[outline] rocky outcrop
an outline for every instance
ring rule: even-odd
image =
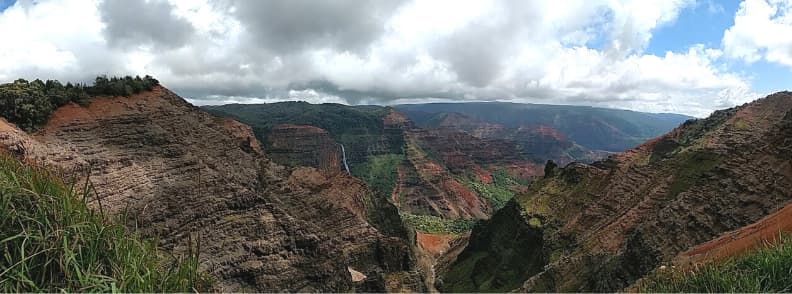
[[[245,151],[255,153],[262,156],[263,152],[261,146],[259,142],[254,135],[252,128],[235,120],[226,118],[217,118],[220,124],[226,128],[239,142],[239,146]]]
[[[200,268],[214,277],[219,291],[302,291],[384,291],[399,285],[421,292],[420,282],[416,283],[407,243],[400,235],[392,213],[377,224],[371,212],[378,204],[371,204],[370,195],[348,181],[349,192],[333,185],[305,184],[299,171],[291,172],[262,156],[248,128],[210,116],[164,88],[157,87],[152,91],[126,97],[95,97],[87,108],[69,104],[57,110],[43,128],[31,136],[7,124],[0,123],[0,147],[29,162],[43,163],[90,181],[96,190],[91,205],[111,216],[124,216],[146,236],[157,237],[162,247],[176,254],[187,249],[189,239],[200,240]],[[349,266],[368,276],[363,282],[352,282]]]
[[[285,124],[276,126],[272,129],[268,139],[270,143],[271,147],[267,152],[270,158],[277,163],[288,166],[303,166],[319,168],[323,170],[334,171],[340,170],[340,147],[330,136],[327,131],[317,127],[302,125],[289,125]]]
[[[481,139],[460,131],[446,128],[446,129],[413,130],[411,134],[429,153],[435,156],[450,170],[457,173],[467,170],[471,170],[477,165],[483,166],[492,165],[505,165],[524,162],[528,161],[522,149],[512,142],[504,140],[494,139]]]
[[[535,267],[528,269],[512,266],[493,272],[493,280],[507,280],[514,273],[531,275],[517,291],[618,291],[645,275],[661,263],[670,261],[679,254],[711,240],[726,232],[751,224],[785,206],[792,197],[792,160],[789,156],[789,114],[792,110],[792,93],[782,92],[733,109],[717,112],[707,119],[688,122],[666,135],[631,150],[592,165],[572,164],[560,170],[553,176],[538,180],[525,194],[515,198],[512,203],[521,216],[508,225],[490,225],[474,230],[470,244],[488,244],[488,246],[469,246],[449,271],[460,281],[475,281],[471,284],[448,284],[452,279],[445,278],[444,287],[462,291],[485,291],[493,288],[471,272],[461,271],[459,267],[498,264],[508,259],[514,247],[493,249],[501,239],[486,236],[520,228],[521,234],[528,234],[540,228],[541,242],[524,253],[544,262],[539,273],[534,274]],[[512,212],[503,211],[492,217],[498,219]],[[481,248],[491,248],[485,257]]]

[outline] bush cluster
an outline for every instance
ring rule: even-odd
[[[32,131],[44,123],[57,108],[72,102],[82,105],[86,105],[92,96],[106,95],[111,96],[128,96],[153,89],[159,82],[151,76],[146,76],[142,78],[138,76],[114,77],[98,76],[92,86],[68,83],[64,85],[56,80],[42,81],[38,79],[31,82],[20,78],[14,82],[0,85],[0,116],[24,130]]]

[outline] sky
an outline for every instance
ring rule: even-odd
[[[651,112],[671,112],[703,117],[715,110],[731,107],[792,87],[792,0],[567,0],[563,1],[359,0],[58,0],[24,1],[0,0],[0,84],[20,78],[88,82],[98,75],[151,75],[194,104],[258,103],[300,99],[311,103],[382,104],[437,102],[498,101],[596,106]]]

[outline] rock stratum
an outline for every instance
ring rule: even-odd
[[[215,278],[217,291],[298,291],[302,292],[387,291],[424,291],[423,284],[416,270],[406,232],[394,206],[378,197],[360,181],[344,173],[306,167],[293,169],[281,167],[265,156],[249,127],[235,121],[212,116],[158,85],[152,91],[125,97],[95,97],[87,107],[70,104],[59,108],[39,131],[30,135],[0,120],[0,151],[7,152],[31,164],[47,165],[81,181],[89,180],[96,192],[90,204],[110,217],[125,217],[126,222],[139,228],[144,235],[158,238],[162,247],[175,253],[186,250],[190,239],[200,241],[200,269]],[[338,165],[331,155],[317,163],[319,168]]]
[[[781,92],[742,106],[716,112],[707,119],[690,120],[671,132],[628,151],[590,165],[574,163],[562,168],[549,168],[549,173],[511,201],[484,225],[473,230],[468,246],[437,280],[441,290],[459,292],[501,291],[576,292],[580,291],[613,292],[629,286],[661,265],[708,254],[715,259],[745,251],[753,242],[769,235],[768,231],[789,229],[788,221],[780,219],[788,215],[792,189],[792,92]]]

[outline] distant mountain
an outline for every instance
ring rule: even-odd
[[[459,115],[464,115],[475,121],[501,125],[506,128],[518,128],[526,126],[546,126],[557,130],[576,143],[588,149],[615,152],[620,152],[636,146],[649,139],[665,133],[692,117],[675,114],[664,114],[647,113],[624,110],[578,106],[509,103],[505,102],[483,102],[479,103],[440,103],[396,105],[395,108],[409,117],[420,127],[442,127],[445,121]]]
[[[779,219],[787,215],[792,195],[792,92],[781,92],[739,107],[715,112],[709,118],[689,121],[665,135],[649,141],[635,148],[591,165],[577,163],[561,168],[546,166],[547,173],[495,214],[487,223],[474,229],[469,244],[452,264],[438,269],[441,290],[456,292],[618,292],[651,273],[662,265],[685,265],[695,259],[735,254],[792,231],[792,222]]]

